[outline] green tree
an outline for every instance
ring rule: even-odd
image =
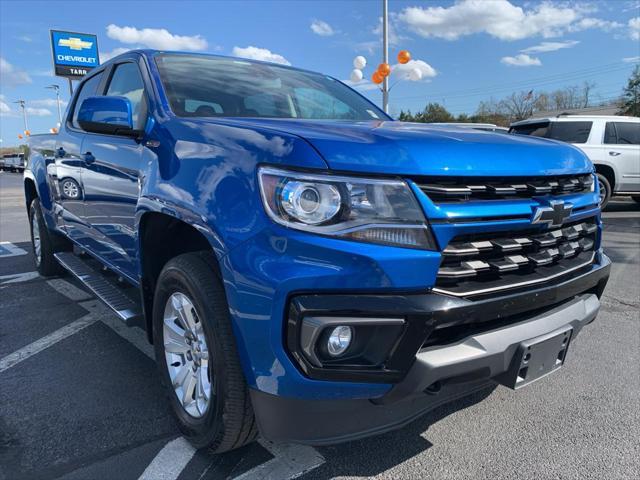
[[[623,92],[623,96],[621,104],[622,110],[626,115],[636,116],[640,116],[640,65],[636,65],[628,81],[628,83]]]
[[[429,103],[424,110],[415,116],[415,121],[420,122],[428,123],[437,122],[451,122],[455,121],[454,116],[443,106],[437,103]]]

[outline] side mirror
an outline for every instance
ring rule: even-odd
[[[78,112],[77,121],[81,128],[88,132],[136,137],[140,135],[141,131],[133,129],[133,121],[132,110],[130,101],[126,97],[116,96],[97,96],[93,97],[87,97],[82,103]]]

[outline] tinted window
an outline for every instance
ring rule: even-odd
[[[82,84],[79,91],[77,95],[72,118],[72,125],[76,128],[81,128],[77,123],[77,115],[83,100],[88,97],[102,94],[96,91],[101,81],[103,73],[101,71],[100,73],[92,77]]]
[[[511,128],[510,132],[517,134],[525,135],[529,135],[541,137],[546,137],[549,129],[549,122],[541,122],[537,123],[532,123],[515,126]]]
[[[563,141],[569,143],[585,143],[588,139],[592,126],[592,122],[573,122],[569,121],[565,122],[554,122],[551,126],[550,131],[547,137],[550,138]]]
[[[300,71],[279,66],[225,58],[214,57],[166,54],[157,56],[156,61],[172,111],[179,116],[209,116],[299,118],[365,120],[388,118],[380,110],[354,91],[337,81],[324,75]],[[195,102],[221,106],[221,112],[211,109],[192,110],[188,107]]]
[[[107,96],[123,96],[129,99],[132,109],[134,128],[143,129],[146,112],[146,103],[144,93],[144,83],[137,65],[133,63],[125,63],[117,66],[115,71],[111,79],[107,92]]]
[[[622,122],[615,122],[615,127],[617,135],[617,144],[623,144],[640,145],[640,123]]]
[[[603,143],[606,144],[616,144],[617,142],[617,138],[614,123],[612,122],[607,122],[605,128],[605,133]]]

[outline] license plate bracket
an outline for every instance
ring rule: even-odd
[[[500,383],[515,390],[523,387],[560,369],[564,363],[571,339],[573,330],[571,327],[565,327],[548,334],[521,342],[513,358],[510,369],[498,379]]]

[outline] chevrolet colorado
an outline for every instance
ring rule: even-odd
[[[222,452],[251,442],[260,431],[265,438],[312,444],[329,444],[380,433],[403,425],[436,406],[498,383],[516,390],[559,369],[579,331],[596,317],[611,265],[602,250],[598,187],[590,160],[576,147],[546,139],[398,122],[347,86],[329,76],[278,65],[217,56],[138,50],[118,56],[88,74],[78,87],[58,135],[32,136],[24,183],[36,265],[42,276],[58,274],[63,266],[103,300],[128,325],[142,325],[154,346],[160,376],[183,433],[194,445]]]

